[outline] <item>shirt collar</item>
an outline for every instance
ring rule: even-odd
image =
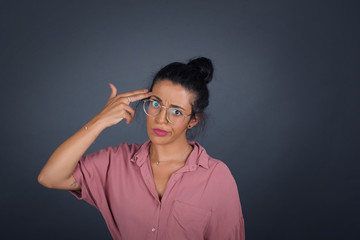
[[[191,171],[196,170],[197,167],[200,166],[207,169],[209,168],[209,157],[204,148],[198,143],[194,141],[188,141],[189,145],[190,144],[194,147],[185,164],[184,172],[185,171]],[[143,143],[130,160],[135,163],[140,167],[146,160],[149,160],[149,147],[151,142],[152,141],[148,140],[147,141]]]

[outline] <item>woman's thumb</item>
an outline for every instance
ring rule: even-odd
[[[116,96],[117,94],[117,90],[115,86],[111,83],[109,83],[109,85],[111,89],[111,94],[109,98],[110,99]]]

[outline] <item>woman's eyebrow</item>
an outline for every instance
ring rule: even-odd
[[[176,108],[181,108],[179,109],[186,110],[180,106],[171,104],[170,106]],[[154,97],[159,101],[162,102],[162,99],[155,95],[151,95]]]

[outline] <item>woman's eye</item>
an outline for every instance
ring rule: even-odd
[[[157,108],[158,106],[159,108],[159,103],[153,100],[152,102],[152,106]]]
[[[182,112],[180,110],[174,109],[172,110],[172,114],[178,116],[182,115]]]

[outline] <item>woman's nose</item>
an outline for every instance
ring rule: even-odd
[[[167,118],[166,113],[167,115],[167,109],[163,108],[162,107],[159,113],[156,117],[156,121],[160,123],[167,123]]]

